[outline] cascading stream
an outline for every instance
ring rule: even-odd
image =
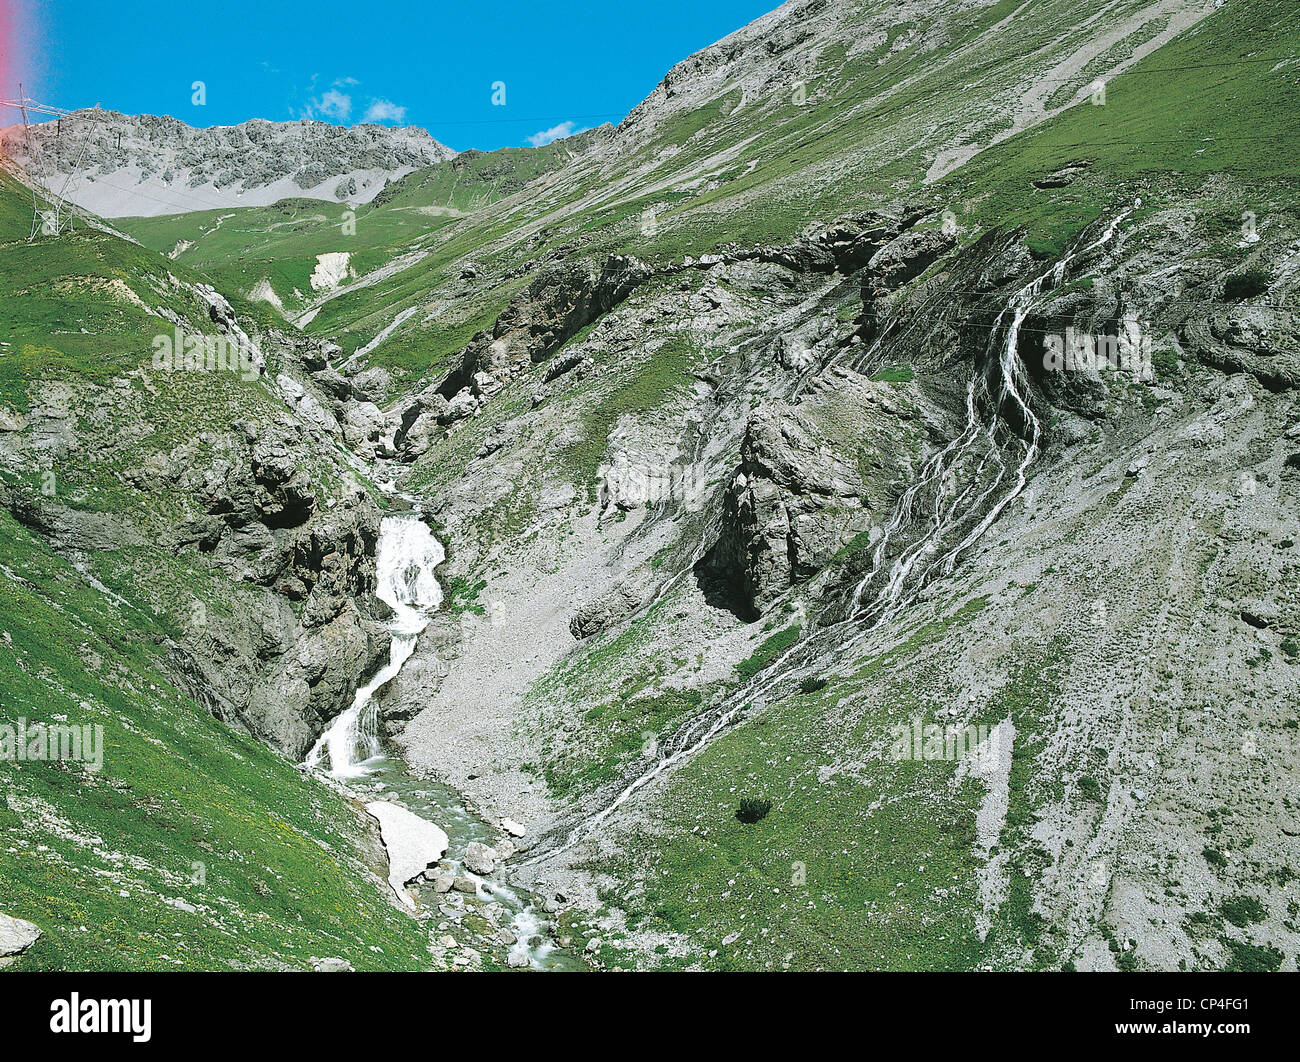
[[[882,623],[900,614],[914,602],[934,572],[951,574],[960,555],[978,540],[1025,487],[1028,469],[1039,453],[1042,424],[1030,406],[1018,351],[1019,330],[1037,296],[1062,284],[1070,264],[1109,242],[1132,211],[1127,209],[1114,218],[1097,241],[1071,251],[1052,267],[1013,293],[990,329],[988,353],[997,352],[985,371],[975,372],[967,388],[965,429],[926,461],[916,481],[905,490],[873,552],[872,565],[853,590],[849,617],[791,646],[775,658],[769,666],[712,710],[691,722],[678,733],[660,758],[621,791],[611,804],[579,823],[556,849],[541,851],[523,864],[533,864],[567,850],[658,775],[694,754],[730,724],[752,699],[756,683],[769,689],[779,676],[808,666],[814,658],[813,643],[837,636],[851,626],[861,627],[841,649],[857,645]],[[886,550],[902,530],[914,526],[918,499],[931,485],[937,489],[925,531],[892,562],[885,585],[863,605],[864,595],[881,573]],[[989,505],[1009,472],[1000,437],[1008,437],[1004,448],[1020,453],[1011,475],[1012,483]],[[959,492],[957,471],[964,460],[975,464],[975,473]],[[945,553],[943,544],[982,511],[971,530]],[[1022,422],[1028,437],[1011,429],[1003,411],[1010,402],[1010,411]],[[991,465],[997,465],[990,482],[980,490],[980,478]],[[996,378],[990,384],[987,368],[996,368]],[[976,489],[980,495],[968,505],[964,503]],[[988,423],[980,422],[983,409]]]
[[[1043,425],[1029,404],[1018,348],[1021,327],[1037,296],[1062,284],[1070,263],[1108,243],[1130,211],[1118,215],[1096,242],[1073,250],[1052,267],[1013,293],[990,329],[989,345],[996,374],[991,384],[987,370],[973,375],[967,390],[965,430],[926,462],[919,479],[903,494],[874,551],[872,565],[854,589],[850,621],[868,621],[853,645],[872,629],[910,606],[933,573],[951,574],[961,554],[982,536],[1027,484],[1027,470],[1039,453]],[[918,496],[933,484],[935,491],[932,517],[922,535],[893,562],[884,586],[863,606],[864,593],[880,575],[883,556],[902,528],[911,526]],[[977,474],[957,493],[957,467],[979,455]],[[972,503],[964,504],[990,462],[997,463],[997,473]],[[1000,438],[1007,436],[1006,449],[1020,453],[1011,473],[1012,483],[998,494],[1008,471]],[[944,554],[942,544],[958,533],[973,517],[975,525]],[[1024,424],[1021,433],[1010,430],[1007,412]],[[987,409],[987,422],[981,425],[980,410]]]
[[[351,706],[339,715],[321,736],[306,758],[308,768],[323,769],[327,763],[329,773],[336,778],[354,778],[368,773],[367,762],[380,754],[376,709],[372,703],[374,694],[397,674],[415,651],[418,635],[428,623],[428,614],[440,605],[443,594],[434,572],[445,556],[444,549],[421,519],[415,516],[391,516],[382,520],[376,556],[377,596],[392,608],[394,615],[387,626],[392,636],[388,662],[363,686],[358,689]]]
[[[384,756],[379,736],[378,714],[373,695],[400,672],[415,651],[419,636],[444,597],[434,571],[445,558],[445,549],[418,515],[384,517],[376,550],[376,596],[390,606],[394,614],[386,625],[392,637],[388,662],[356,693],[352,705],[335,719],[308,754],[304,765],[351,782],[375,798],[398,799],[401,804],[445,828],[457,848],[471,840],[493,843],[492,831],[463,808],[458,795],[448,788],[408,777],[402,765]],[[533,902],[497,880],[488,880],[465,869],[461,859],[448,854],[446,863],[475,882],[480,900],[499,902],[513,912],[511,930],[517,940],[510,950],[511,957],[536,970],[580,968],[579,961],[560,952],[540,931],[540,915]]]

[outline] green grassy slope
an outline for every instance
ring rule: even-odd
[[[45,935],[21,961],[20,969],[168,969],[309,968],[312,956],[345,956],[359,969],[425,968],[428,960],[419,926],[387,903],[381,882],[368,872],[363,814],[259,742],[229,730],[168,681],[158,663],[167,635],[154,616],[104,595],[5,512],[0,514],[0,551],[5,579],[0,580],[0,685],[4,720],[103,726],[103,768],[97,772],[80,763],[0,761],[0,900],[6,913],[35,922]]]
[[[981,964],[987,950],[974,925],[977,861],[972,851],[981,786],[968,776],[959,778],[955,761],[898,761],[866,751],[888,748],[890,728],[917,718],[933,724],[930,706],[948,683],[941,637],[978,613],[984,602],[974,601],[916,633],[898,649],[817,690],[772,704],[752,721],[729,731],[672,776],[648,828],[620,837],[619,854],[591,867],[644,885],[603,899],[625,911],[631,929],[681,933],[705,966],[724,969],[969,969]],[[742,797],[767,798],[773,809],[758,823],[743,823],[735,816]],[[605,948],[601,957],[618,963],[618,952]],[[1005,708],[1000,703],[988,706],[990,720]]]
[[[1147,209],[1199,194],[1214,175],[1229,174],[1244,194],[1293,200],[1300,175],[1300,159],[1292,148],[1300,139],[1300,35],[1290,5],[1278,0],[1261,0],[1247,4],[1229,4],[1188,33],[1107,82],[1105,104],[1075,106],[1043,126],[1010,139],[976,157],[937,188],[935,201],[952,205],[960,221],[977,229],[1026,225],[1033,246],[1046,254],[1059,253],[1105,206],[1125,193],[1145,197]],[[1033,182],[1074,164],[1086,164],[1081,176],[1063,188],[1036,188]]]
[[[170,255],[180,264],[208,274],[221,290],[247,295],[265,280],[291,316],[317,294],[309,284],[319,254],[348,252],[350,269],[359,276],[378,268],[398,254],[422,243],[444,226],[515,193],[535,179],[560,168],[588,141],[589,134],[536,149],[503,149],[491,152],[468,151],[449,161],[418,170],[390,184],[370,203],[357,207],[309,199],[287,199],[265,207],[237,207],[155,217],[118,219],[116,226],[151,249]]]
[[[263,745],[224,726],[168,679],[162,662],[200,601],[216,630],[234,610],[257,609],[256,588],[234,584],[194,555],[160,550],[151,536],[186,505],[185,493],[164,484],[140,488],[130,474],[161,454],[187,447],[196,468],[217,463],[235,422],[264,423],[284,413],[264,384],[229,373],[149,373],[150,338],[173,328],[158,312],[176,313],[198,330],[212,329],[190,271],[108,233],[87,230],[29,242],[30,192],[0,173],[0,338],[0,406],[6,418],[0,488],[6,504],[62,507],[93,523],[102,514],[146,535],[139,545],[88,550],[80,571],[0,508],[0,720],[103,725],[104,768],[96,774],[81,764],[0,760],[0,910],[38,924],[45,936],[21,961],[21,968],[217,969],[277,966],[308,968],[313,956],[343,955],[357,968],[422,968],[429,963],[422,932],[388,902],[373,831],[363,813]],[[16,445],[28,416],[56,426],[75,425],[77,446],[44,450]],[[305,449],[300,457],[325,496],[338,473],[320,454]]]

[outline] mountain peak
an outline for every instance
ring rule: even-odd
[[[65,198],[103,217],[150,216],[226,207],[267,205],[290,196],[356,204],[368,202],[388,183],[416,169],[454,157],[456,152],[435,140],[426,130],[412,126],[393,128],[369,123],[346,127],[305,119],[283,122],[256,118],[231,126],[194,127],[169,115],[129,115],[96,107],[79,109],[66,119],[30,126],[26,136],[20,125],[0,132],[0,149],[57,189],[66,181]]]

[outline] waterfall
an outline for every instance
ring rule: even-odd
[[[417,637],[427,624],[428,614],[440,605],[443,593],[433,571],[446,555],[443,548],[423,521],[415,516],[393,516],[382,520],[376,556],[377,597],[392,608],[394,615],[387,625],[392,637],[388,662],[363,686],[358,688],[351,706],[335,718],[306,757],[306,767],[319,768],[328,760],[329,774],[341,779],[367,774],[366,762],[380,754],[376,710],[372,704],[373,694],[399,673],[416,648]]]
[[[951,574],[960,555],[978,540],[1026,486],[1028,469],[1039,453],[1043,426],[1031,407],[1018,348],[1021,327],[1036,297],[1063,284],[1069,265],[1109,242],[1132,211],[1127,209],[1114,218],[1095,242],[1074,248],[1058,262],[1013,293],[990,329],[985,370],[974,372],[967,386],[965,430],[925,462],[917,478],[903,493],[873,552],[871,566],[852,591],[848,617],[789,646],[755,677],[725,699],[721,705],[697,717],[661,746],[661,756],[627,785],[610,804],[581,820],[555,849],[541,848],[520,865],[533,865],[573,847],[644,785],[705,747],[754,701],[757,687],[767,688],[816,659],[811,645],[853,630],[854,634],[837,648],[843,654],[867,638],[877,626],[897,616],[914,602],[933,575]],[[887,548],[920,522],[925,528],[886,570],[884,561]],[[1024,435],[1016,433],[1003,413],[1004,408],[1023,422]],[[944,547],[972,522],[974,526],[944,553]],[[920,496],[933,489],[933,502],[924,505]],[[963,462],[971,474],[961,477]]]
[[[489,881],[463,868],[463,846],[468,839],[496,844],[493,828],[465,810],[458,793],[437,783],[407,776],[404,764],[383,757],[378,735],[378,714],[372,696],[398,673],[416,650],[417,640],[444,596],[434,570],[445,559],[444,549],[420,518],[408,515],[384,518],[376,550],[376,596],[394,610],[387,625],[392,640],[388,662],[356,693],[353,704],[333,721],[306,758],[306,767],[327,770],[332,777],[350,780],[351,791],[396,804],[420,818],[446,826],[452,846],[441,865],[476,882],[479,899],[496,901],[514,913],[510,928],[516,938],[508,953],[511,965],[526,965],[534,969],[577,968],[582,964],[556,947],[542,931],[541,917],[532,900],[503,884],[500,872]]]
[[[990,329],[985,370],[974,373],[967,387],[965,428],[953,441],[928,459],[916,481],[905,491],[875,547],[871,565],[852,593],[850,619],[863,625],[854,645],[871,630],[909,607],[933,574],[951,575],[960,556],[981,537],[1026,486],[1028,469],[1039,453],[1043,425],[1031,407],[1018,350],[1021,327],[1037,296],[1062,284],[1071,263],[1110,242],[1131,210],[1115,216],[1097,241],[1071,250],[1057,263],[1014,292]],[[924,520],[924,532],[900,553],[886,573],[882,563],[887,547],[894,543],[900,531]],[[917,500],[930,489],[935,493],[929,513],[922,513]],[[942,548],[973,521],[974,526],[944,553]],[[974,471],[967,478],[957,475],[963,462]],[[885,580],[883,587],[863,599],[881,577]],[[1022,433],[1015,432],[1009,416],[1022,422]]]

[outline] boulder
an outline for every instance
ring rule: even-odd
[[[381,367],[376,366],[365,370],[357,374],[351,381],[352,388],[358,398],[364,401],[375,402],[382,401],[387,394],[390,384],[390,377],[388,372]]]
[[[433,444],[437,437],[439,425],[450,421],[449,403],[442,395],[434,395],[428,407],[419,412],[405,431],[399,431],[395,441],[404,459],[410,461],[423,455]]]
[[[625,583],[612,593],[603,594],[581,605],[570,619],[569,628],[575,638],[583,640],[612,627],[641,606],[647,595],[639,588]]]
[[[340,400],[345,400],[353,396],[353,382],[333,369],[325,368],[314,374],[313,380],[327,395]]]
[[[446,422],[452,422],[472,416],[478,407],[478,402],[470,388],[466,386],[448,401],[446,411],[444,415]]]
[[[654,269],[629,256],[613,255],[598,264],[588,260],[560,260],[547,265],[502,311],[492,329],[479,332],[465,349],[458,365],[439,388],[444,395],[451,395],[474,384],[477,376],[481,386],[490,376],[490,387],[499,388],[530,366],[547,360],[581,329],[613,309],[652,274]]]
[[[471,842],[467,847],[464,859],[464,864],[467,869],[476,874],[483,875],[491,874],[496,868],[498,857],[496,850],[489,846],[480,842]]]
[[[344,423],[343,428],[345,440],[351,448],[364,452],[372,449],[384,433],[386,424],[386,418],[378,406],[370,402],[349,402],[344,411]]]
[[[15,962],[17,957],[29,949],[42,935],[41,930],[32,923],[0,913],[0,967]]]

